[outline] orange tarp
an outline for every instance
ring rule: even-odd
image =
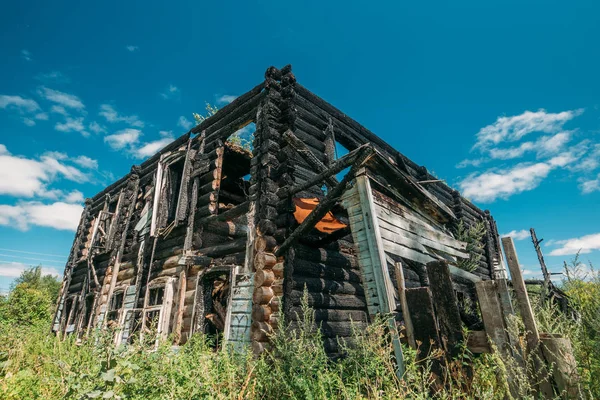
[[[298,223],[302,223],[312,211],[319,204],[319,200],[316,198],[295,198],[293,199],[295,206],[294,217]],[[329,212],[314,226],[320,231],[326,233],[331,233],[346,227],[347,225],[337,220],[331,212]]]

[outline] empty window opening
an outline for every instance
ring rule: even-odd
[[[181,184],[183,177],[185,159],[181,157],[181,159],[169,165],[167,179],[169,180],[167,187],[168,211],[167,224],[173,222],[176,216],[179,197],[181,189]]]
[[[226,208],[240,204],[246,201],[248,192],[250,175],[250,163],[252,156],[251,150],[243,141],[240,145],[238,139],[232,140],[230,139],[237,137],[235,132],[226,142],[224,147],[222,174],[219,195],[219,206]],[[245,129],[255,124],[251,123],[242,129]]]
[[[204,309],[204,318],[203,331],[212,341],[214,347],[218,348],[221,341],[221,336],[225,328],[227,308],[230,294],[230,272],[220,272],[222,273],[212,274],[203,279]]]
[[[335,144],[335,149],[336,159],[338,159],[349,153],[349,150],[341,144],[340,143],[336,141]],[[340,181],[342,180],[345,175],[349,172],[350,168],[351,167],[348,167],[336,174],[336,178]]]
[[[162,305],[163,301],[164,293],[164,287],[160,286],[162,287],[156,287],[149,290],[148,305],[149,306],[151,306]]]
[[[227,138],[226,143],[233,147],[236,147],[251,153],[253,150],[253,144],[256,127],[254,122],[251,122],[246,125],[242,127]]]
[[[114,292],[107,317],[108,322],[111,323],[111,322],[118,323],[120,311],[123,305],[124,296],[124,292],[119,292],[115,293]]]

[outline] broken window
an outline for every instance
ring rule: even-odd
[[[221,335],[224,331],[225,327],[227,310],[230,294],[230,279],[231,275],[229,271],[226,272],[218,272],[207,275],[202,281],[203,298],[204,306],[204,321],[201,326],[201,332],[205,333],[208,337],[212,339],[214,347],[218,347],[221,339]]]
[[[185,159],[182,158],[168,166],[168,174],[166,178],[168,180],[167,187],[168,191],[167,196],[168,207],[167,224],[169,224],[175,220],[180,196],[181,187],[184,170]]]
[[[120,311],[123,305],[124,296],[124,292],[120,291],[114,293],[111,301],[109,311],[107,317],[109,323],[113,322],[114,324],[119,322]]]
[[[143,341],[144,334],[157,334],[157,340],[160,338],[165,338],[168,334],[173,295],[173,286],[174,278],[169,278],[166,282],[162,281],[151,283],[147,291],[141,316],[141,337]]]

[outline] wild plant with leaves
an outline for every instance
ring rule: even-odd
[[[467,226],[461,219],[456,229],[456,239],[467,243],[466,251],[469,255],[469,259],[458,259],[457,266],[465,271],[472,272],[479,266],[479,262],[481,258],[480,252],[484,247],[482,240],[486,233],[486,228],[483,222],[479,222],[473,225]]]

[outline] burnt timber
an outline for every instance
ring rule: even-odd
[[[415,287],[449,287],[440,277],[451,276],[452,296],[442,299],[451,311],[441,336],[460,336],[459,311],[450,305],[476,296],[474,282],[502,278],[500,242],[494,219],[419,165],[410,160],[366,128],[296,82],[290,65],[280,68],[268,67],[264,81],[190,130],[92,198],[87,200],[68,260],[53,325],[54,332],[82,336],[97,328],[115,327],[115,343],[125,343],[154,328],[164,339],[172,334],[177,345],[186,342],[193,333],[220,334],[236,347],[250,346],[257,353],[268,347],[268,333],[277,329],[282,316],[293,323],[297,319],[304,288],[324,336],[327,352],[338,354],[338,338],[347,339],[352,335],[351,321],[364,327],[379,313],[396,313],[401,321],[399,293],[406,288],[409,299],[416,296]],[[432,262],[454,264],[458,258],[467,258],[466,245],[454,237],[461,221],[467,226],[483,223],[486,230],[475,271],[464,273],[451,266],[429,277],[426,265]],[[227,138],[252,123],[256,127],[251,152],[229,142]],[[402,267],[403,282],[400,290],[395,269]],[[345,156],[336,157],[336,145],[349,150]],[[416,336],[424,327],[415,325]],[[434,292],[433,300],[442,295]]]

